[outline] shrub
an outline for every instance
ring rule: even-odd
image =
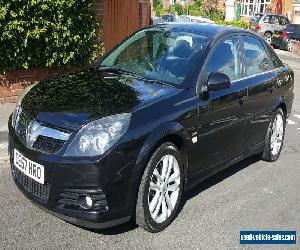
[[[173,14],[177,13],[179,15],[184,15],[186,14],[186,10],[184,6],[180,4],[176,3],[171,5],[170,6],[168,12],[169,13]]]
[[[195,3],[191,5],[188,8],[189,15],[194,16],[205,16],[205,14],[203,10]]]
[[[217,24],[224,25],[232,26],[234,27],[246,29],[249,28],[249,23],[245,21],[222,21],[220,20],[216,22]]]
[[[218,2],[219,1],[213,0],[207,1],[199,0],[198,0],[193,3],[194,4],[189,5],[188,9],[189,15],[196,16],[201,16],[210,18],[212,20],[216,21],[216,22],[224,19],[225,13],[222,9],[219,9]]]
[[[160,3],[156,5],[155,8],[155,12],[157,16],[162,16],[164,13],[163,5],[164,4]]]
[[[0,55],[0,70],[9,70],[24,69],[36,67],[83,66],[89,64],[102,53],[102,44],[99,38],[97,38],[96,31],[100,24],[96,22],[93,16],[93,0],[32,0],[28,1],[12,0],[2,0],[0,3],[0,46],[1,50]]]

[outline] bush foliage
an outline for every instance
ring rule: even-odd
[[[246,29],[249,28],[249,23],[245,21],[218,21],[215,23],[222,25],[226,25],[235,27],[240,28]]]
[[[9,70],[24,69],[37,67],[83,66],[90,63],[102,53],[102,44],[99,38],[97,38],[96,32],[100,24],[96,22],[93,16],[93,0],[87,0],[1,0],[0,3],[0,70]]]

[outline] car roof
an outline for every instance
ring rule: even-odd
[[[206,34],[209,36],[215,36],[222,33],[242,32],[253,33],[246,30],[229,26],[218,25],[214,24],[190,22],[184,23],[186,22],[172,22],[168,23],[158,24],[152,27],[160,27],[177,30],[179,29],[186,30],[199,33]]]
[[[285,16],[280,14],[270,13],[265,13],[262,15],[269,16],[274,16],[287,17]]]

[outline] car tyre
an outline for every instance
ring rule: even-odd
[[[281,108],[279,108],[273,113],[267,132],[265,139],[265,146],[262,155],[262,159],[269,162],[273,162],[277,160],[279,157],[282,150],[285,132],[286,120],[285,114]]]
[[[176,218],[182,194],[184,177],[183,168],[179,151],[174,144],[168,142],[162,144],[153,154],[150,159],[143,174],[138,193],[136,208],[136,223],[145,230],[153,233],[162,231],[171,224],[172,221]]]

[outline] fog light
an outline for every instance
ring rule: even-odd
[[[94,203],[92,198],[88,195],[84,195],[86,196],[80,196],[78,200],[78,202],[80,205],[82,207],[86,209],[88,209],[92,208]]]

